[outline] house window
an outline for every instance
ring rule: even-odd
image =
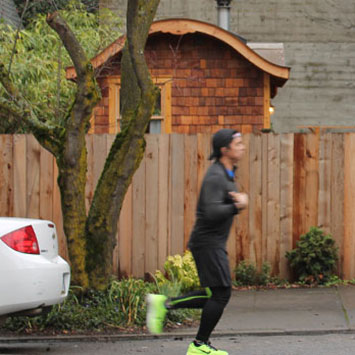
[[[171,133],[171,79],[159,77],[160,78],[153,78],[154,83],[158,87],[160,91],[155,105],[155,109],[148,128],[147,133]],[[121,103],[120,94],[120,88],[121,86],[120,77],[108,77],[109,95],[109,133],[116,133],[120,131],[120,116],[121,110],[120,101]]]
[[[159,93],[156,101],[155,106],[154,112],[150,121],[147,133],[162,133],[162,124],[164,121],[164,116],[162,112],[162,108],[161,87],[157,87],[159,88]]]

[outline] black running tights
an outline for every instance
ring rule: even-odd
[[[212,332],[222,315],[223,311],[229,300],[231,295],[231,287],[211,287],[204,290],[191,292],[180,297],[169,299],[167,303],[167,308],[170,309],[193,308],[203,308],[199,329],[196,338],[196,340],[207,342]]]

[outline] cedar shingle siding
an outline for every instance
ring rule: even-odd
[[[0,0],[0,18],[6,22],[16,27],[21,23],[20,18],[17,13],[15,3],[11,0]]]
[[[252,125],[261,130],[263,122],[263,72],[243,58],[238,53],[223,42],[201,34],[193,34],[185,35],[179,42],[179,37],[166,34],[154,39],[149,40],[146,49],[148,62],[153,75],[171,75],[173,79],[172,92],[172,131],[180,133],[208,133],[213,132],[223,127],[240,129],[243,124]]]
[[[172,118],[172,132],[193,134],[198,133],[212,133],[223,127],[244,130],[247,126],[250,131],[255,129],[259,130],[263,128],[263,71],[249,62],[233,49],[223,42],[203,34],[187,34],[182,37],[169,34],[160,33],[148,38],[145,53],[148,65],[153,77],[168,76],[172,78],[172,98],[171,102]],[[104,133],[108,131],[108,88],[105,78],[114,75],[120,75],[120,53],[111,60],[111,69],[102,70],[100,83],[102,94],[102,99],[95,110],[95,133]]]

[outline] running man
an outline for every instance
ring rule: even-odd
[[[248,205],[248,196],[244,193],[238,193],[234,182],[236,163],[244,156],[245,149],[240,132],[230,129],[221,129],[214,135],[212,140],[213,152],[209,158],[215,161],[209,168],[204,178],[201,189],[197,206],[196,221],[188,245],[195,260],[202,290],[189,293],[183,296],[169,299],[163,295],[155,295],[151,294],[147,296],[147,327],[151,333],[158,334],[162,332],[166,314],[169,309],[190,308],[203,308],[199,328],[195,341],[190,343],[186,355],[200,354],[223,355],[229,355],[226,351],[218,350],[209,343],[210,335],[220,319],[225,307],[230,299],[232,284],[228,258],[226,250],[226,244],[234,216]]]

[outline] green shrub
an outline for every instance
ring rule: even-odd
[[[184,293],[197,288],[200,287],[199,279],[194,259],[190,251],[186,251],[183,256],[179,255],[171,256],[168,257],[164,265],[165,274],[158,270],[155,274],[154,278],[161,293],[166,295],[170,297],[173,297],[180,293]]]
[[[159,293],[169,297],[175,297],[200,287],[199,279],[194,259],[190,251],[186,251],[183,256],[179,255],[171,256],[168,257],[164,265],[165,274],[158,270],[155,274],[154,277],[157,287]],[[200,315],[202,310],[190,309],[179,309],[177,310],[170,310],[167,315],[166,324],[179,323],[196,320]]]
[[[143,325],[145,322],[146,313],[145,300],[147,293],[152,293],[156,291],[156,285],[137,279],[130,278],[119,281],[113,281],[108,290],[108,297],[110,304],[115,305],[122,316],[123,323],[127,325]]]
[[[296,248],[286,253],[286,257],[289,261],[290,266],[294,273],[297,280],[310,284],[314,283],[321,284],[326,284],[334,274],[336,270],[336,263],[338,259],[338,248],[335,246],[335,242],[330,235],[324,235],[323,231],[316,227],[311,227],[309,232],[301,236]]]
[[[235,267],[235,280],[236,278],[235,284],[238,286],[264,286],[268,284],[271,280],[270,273],[270,266],[267,262],[262,264],[262,268],[259,273],[256,268],[252,263],[246,261],[242,261]]]
[[[89,290],[85,295],[77,296],[74,291],[75,287],[71,288],[68,298],[62,304],[54,306],[48,314],[42,316],[32,317],[11,317],[7,319],[4,325],[5,329],[18,332],[24,331],[29,332],[37,331],[68,332],[102,331],[116,329],[124,329],[128,327],[141,326],[145,324],[146,309],[145,304],[145,294],[156,292],[156,284],[146,282],[136,279],[130,278],[119,281],[113,280],[106,291],[97,291]]]
[[[255,266],[245,261],[242,261],[236,266],[235,271],[235,276],[237,285],[242,286],[248,286],[255,285],[255,283],[257,271]]]

